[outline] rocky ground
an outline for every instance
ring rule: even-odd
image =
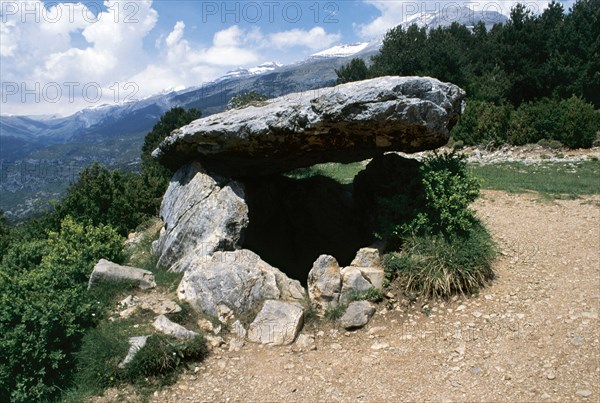
[[[314,338],[314,343],[303,346],[274,347],[246,344],[240,349],[218,348],[202,363],[183,374],[177,383],[150,396],[156,402],[213,401],[424,401],[600,401],[600,321],[600,196],[571,200],[547,201],[533,194],[513,195],[486,190],[475,206],[480,216],[489,226],[501,249],[495,268],[497,279],[477,296],[436,302],[409,302],[396,290],[396,297],[381,304],[375,316],[366,328],[350,333],[329,322],[307,325],[302,333]],[[131,390],[109,390],[100,401],[137,400]]]

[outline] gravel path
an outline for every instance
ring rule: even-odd
[[[535,195],[512,195],[487,190],[474,206],[489,227],[503,252],[495,265],[497,279],[477,296],[427,304],[417,301],[411,304],[400,297],[382,304],[370,324],[364,329],[349,333],[329,323],[309,326],[303,332],[315,336],[315,347],[264,347],[248,343],[238,351],[216,349],[204,363],[182,375],[176,384],[154,394],[150,400],[158,402],[213,401],[410,401],[600,401],[600,352],[598,315],[600,308],[600,195],[577,200],[546,201]],[[126,391],[111,390],[102,400],[121,401],[131,397]]]

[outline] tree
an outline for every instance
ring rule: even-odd
[[[359,58],[353,58],[349,64],[343,66],[339,69],[335,70],[338,78],[337,79],[336,84],[342,84],[350,82],[359,81],[367,79],[369,75],[369,70],[364,60]]]

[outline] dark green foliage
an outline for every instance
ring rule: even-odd
[[[227,106],[227,109],[240,109],[249,106],[259,106],[263,104],[268,98],[268,97],[262,94],[253,91],[236,95],[230,100]]]
[[[359,81],[364,80],[369,77],[369,72],[364,60],[359,58],[353,58],[348,65],[343,66],[339,69],[335,70],[338,78],[337,79],[336,84],[341,84],[349,82]]]
[[[388,278],[395,279],[408,291],[428,297],[447,297],[455,293],[467,294],[475,292],[493,278],[493,273],[491,265],[496,253],[494,244],[489,233],[479,221],[474,221],[467,231],[460,235],[454,234],[449,236],[431,235],[408,236],[404,240],[402,250],[398,253],[392,253],[385,256],[384,263]]]
[[[97,394],[107,387],[116,386],[120,379],[120,370],[118,367],[119,362],[125,357],[129,349],[127,328],[124,326],[128,324],[121,321],[115,322],[108,321],[95,328],[90,330],[83,338],[80,351],[77,354],[76,374],[73,382],[79,390],[84,390],[90,394]]]
[[[47,400],[57,395],[69,381],[74,363],[74,354],[86,329],[94,325],[101,307],[93,303],[86,291],[87,280],[94,264],[101,258],[119,260],[122,239],[109,227],[84,226],[67,217],[62,223],[60,232],[51,232],[46,245],[10,246],[26,250],[29,257],[23,258],[23,264],[30,267],[14,268],[18,263],[17,257],[9,259],[9,267],[3,263],[0,267],[0,401],[36,401]],[[38,246],[46,252],[41,258],[31,251]],[[7,256],[14,256],[10,250]]]
[[[408,169],[402,169],[406,176],[398,178],[398,183],[389,187],[389,195],[383,194],[378,201],[379,206],[377,213],[380,220],[379,226],[381,237],[389,242],[392,249],[408,235],[437,234],[446,236],[467,231],[474,221],[473,213],[468,206],[479,196],[479,183],[467,168],[465,156],[452,152],[443,154],[435,154],[425,159],[418,168],[418,172]]]
[[[451,134],[454,139],[458,141],[462,141],[466,144],[501,144],[506,142],[509,123],[511,115],[512,107],[506,104],[498,105],[491,102],[483,101],[471,101],[467,103],[466,108],[457,125],[452,129]]]
[[[479,195],[479,183],[467,168],[465,156],[453,153],[437,154],[425,159],[420,168],[425,198],[425,204],[414,220],[402,230],[418,234],[440,234],[446,236],[463,233],[470,229],[474,221],[474,213],[468,207]]]
[[[592,105],[577,97],[574,96],[568,99],[560,100],[544,99],[534,103],[524,103],[512,114],[508,134],[508,139],[512,144],[521,145],[529,143],[536,143],[542,140],[555,140],[570,148],[583,147],[591,147],[597,133],[600,129],[600,111],[594,109]]]
[[[176,107],[171,109],[163,115],[159,121],[153,128],[151,132],[146,135],[142,149],[142,160],[151,160],[151,154],[166,137],[170,135],[172,131],[177,129],[201,117],[201,112],[197,109],[193,108],[186,110],[180,107]]]
[[[471,293],[492,277],[491,263],[494,256],[493,242],[485,227],[477,220],[469,206],[479,196],[479,183],[467,168],[465,157],[452,152],[447,154],[436,154],[425,159],[420,166],[419,175],[413,180],[421,182],[423,191],[419,197],[420,203],[410,207],[412,212],[404,217],[414,217],[409,220],[394,222],[393,240],[392,246],[399,245],[399,252],[386,255],[384,263],[388,281],[396,278],[407,291],[421,294],[427,297],[445,297],[455,293]],[[393,211],[407,211],[407,203],[398,202],[386,206]]]
[[[11,229],[8,223],[3,211],[0,209],[0,261],[1,261],[10,243],[10,237]]]
[[[137,174],[112,170],[95,163],[82,171],[77,181],[70,186],[61,202],[57,205],[55,214],[61,219],[69,215],[82,222],[90,223],[94,225],[105,224],[111,225],[124,235],[135,228],[145,217],[142,211],[142,205],[145,201],[139,193],[139,178]]]

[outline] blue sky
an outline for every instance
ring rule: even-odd
[[[0,114],[69,114],[86,107],[138,99],[166,90],[201,85],[239,67],[252,67],[267,61],[276,61],[287,64],[338,44],[373,40],[382,36],[386,31],[414,14],[438,10],[449,10],[459,5],[508,13],[515,1],[478,2],[470,1],[347,0],[331,1],[273,1],[119,0],[70,2],[33,0],[0,0],[0,73],[2,96]],[[527,1],[532,9],[541,10],[546,1]]]

